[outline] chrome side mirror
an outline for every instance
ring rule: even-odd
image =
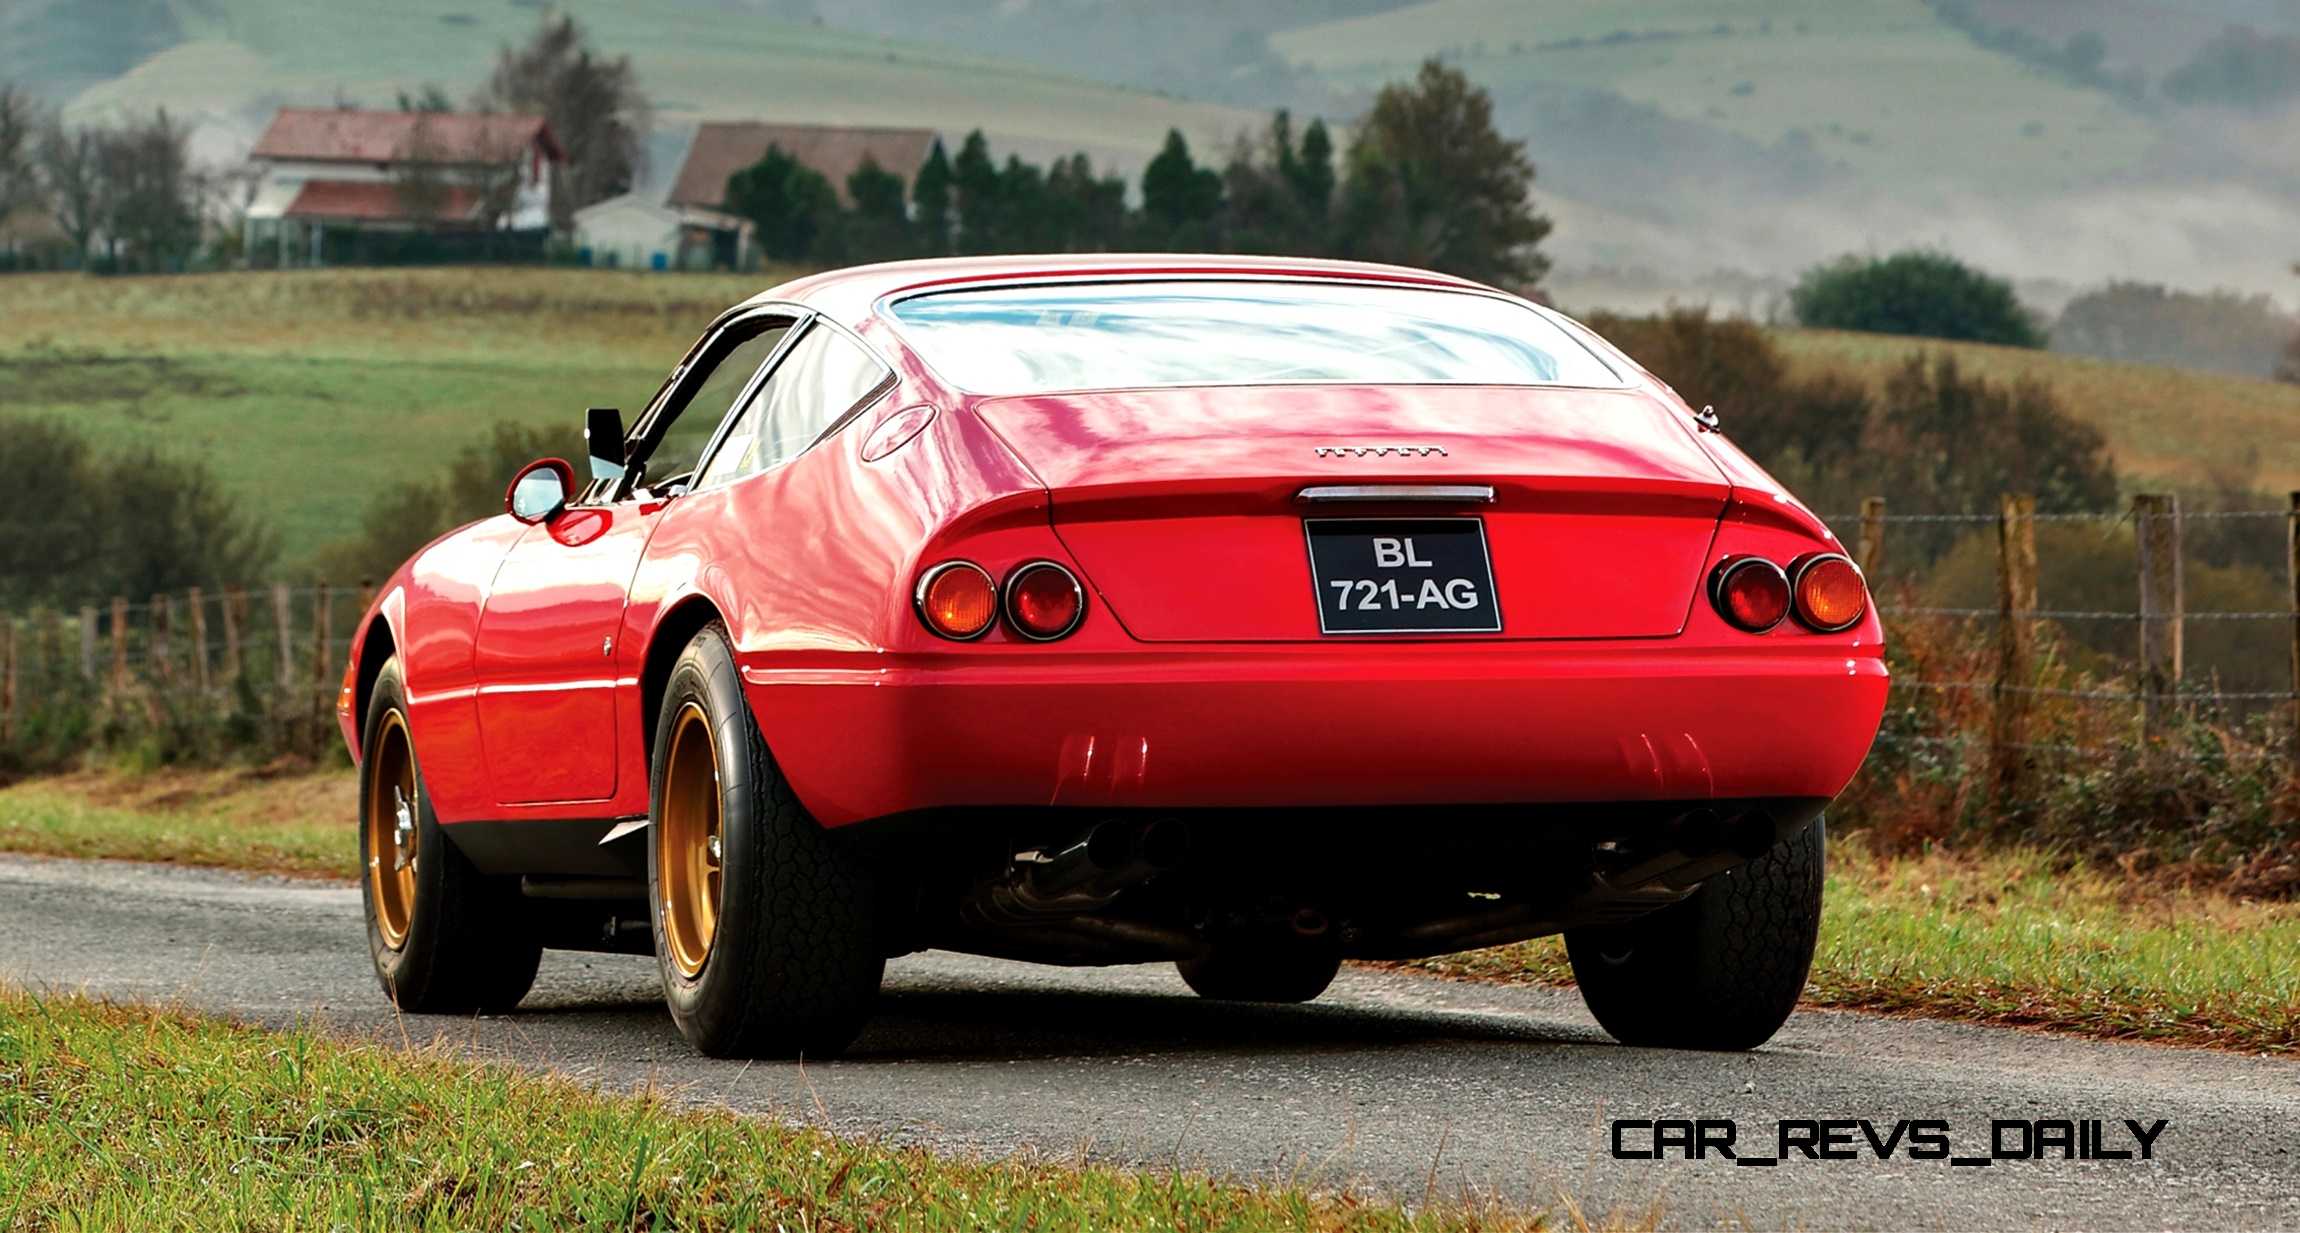
[[[563,510],[573,489],[573,473],[570,464],[559,458],[546,458],[526,465],[514,476],[506,492],[505,510],[520,523],[531,525],[546,522]]]

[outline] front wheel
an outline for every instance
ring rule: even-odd
[[[709,1056],[832,1056],[851,1044],[869,1015],[885,966],[876,938],[870,872],[851,846],[823,829],[800,804],[774,762],[744,698],[730,644],[715,623],[697,634],[672,667],[655,730],[651,771],[649,887],[658,958],[673,1019],[688,1041]]]
[[[360,786],[362,893],[371,958],[382,988],[400,1009],[420,1014],[507,1010],[517,1005],[533,985],[542,950],[527,922],[514,884],[482,874],[446,839],[431,807],[408,720],[402,671],[395,656],[383,665],[373,688],[361,743]]]
[[[1823,898],[1825,826],[1819,818],[1756,859],[1711,880],[1684,901],[1622,925],[1566,931],[1569,959],[1586,1005],[1607,1032],[1626,1045],[1737,1052],[1761,1046],[1783,1025],[1803,992],[1815,947]]]

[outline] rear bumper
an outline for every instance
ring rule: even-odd
[[[1198,808],[1492,804],[1834,797],[1857,770],[1873,739],[1885,702],[1889,675],[1874,650],[1801,639],[1733,650],[1634,643],[1237,647],[1014,655],[940,655],[868,672],[744,663],[745,688],[779,763],[802,801],[828,826],[929,809],[965,807]]]

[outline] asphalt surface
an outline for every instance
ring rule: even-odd
[[[691,1054],[661,1008],[652,959],[553,953],[520,1013],[485,1019],[407,1017],[407,1031],[616,1089],[654,1081],[690,1100],[938,1148],[1201,1167],[1250,1180],[1287,1179],[1381,1191],[1408,1201],[1473,1192],[1541,1202],[1566,1191],[1596,1211],[1661,1204],[1669,1226],[2300,1229],[2300,1063],[1837,1013],[1800,1013],[1768,1047],[1751,1055],[1674,1054],[1612,1045],[1569,992],[1482,986],[1351,969],[1313,1006],[1270,1008],[1200,1002],[1163,966],[1074,971],[937,953],[893,962],[879,1018],[845,1060],[807,1065],[715,1062]],[[168,1001],[272,1024],[315,1021],[336,1032],[399,1039],[400,1026],[374,985],[352,888],[148,866],[0,857],[0,980],[129,1000]],[[1609,1119],[1736,1118],[1742,1155],[1773,1156],[1779,1119],[1870,1118],[1880,1139],[1896,1118],[1944,1118],[1955,1155],[1987,1154],[1992,1119],[2105,1119],[2104,1146],[2132,1147],[2123,1119],[2166,1120],[2151,1160],[2005,1160],[1985,1168],[1870,1154],[1857,1128],[1843,1131],[1861,1159],[1787,1159],[1767,1169],[1717,1159],[1613,1160]]]

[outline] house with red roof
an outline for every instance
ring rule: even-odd
[[[323,234],[330,228],[394,231],[461,231],[548,228],[552,217],[552,196],[566,155],[542,117],[504,114],[288,108],[280,110],[248,156],[259,177],[247,214],[248,253],[276,253],[280,265],[316,260]]]

